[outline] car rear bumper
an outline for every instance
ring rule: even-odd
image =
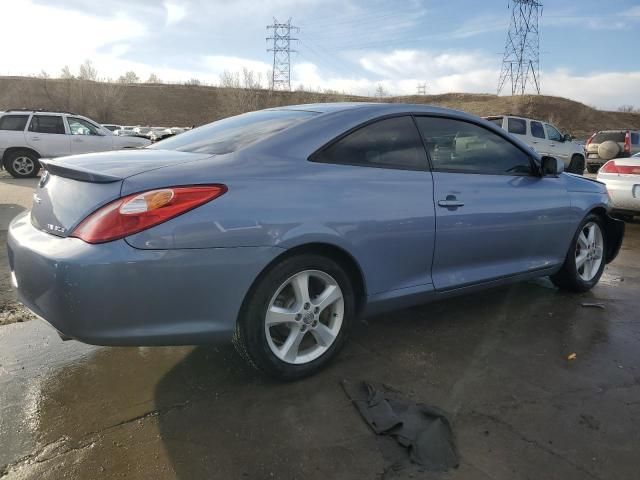
[[[230,341],[242,302],[253,281],[267,264],[283,250],[276,247],[217,248],[170,250],[138,250],[121,240],[93,246],[75,238],[60,238],[41,231],[32,226],[28,212],[16,217],[9,227],[8,238],[9,263],[17,288],[19,298],[28,308],[48,322],[63,335],[91,344],[102,345],[179,345]]]
[[[613,211],[626,212],[640,212],[640,181],[634,182],[627,179],[620,180],[612,179],[603,179],[601,176],[600,181],[603,181],[606,185],[610,200],[610,206]]]

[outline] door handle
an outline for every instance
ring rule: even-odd
[[[549,145],[552,147],[554,147],[557,146],[553,143]]]
[[[84,141],[80,138],[74,138],[73,141],[78,143],[82,143]]]
[[[446,199],[444,200],[440,200],[439,199],[438,204],[440,207],[444,207],[450,209],[456,209],[456,208],[464,206],[464,202],[457,200],[456,196],[454,195],[447,195]]]
[[[536,144],[539,142],[537,141],[533,141],[530,143]]]
[[[32,138],[31,136],[31,140],[34,141],[39,141],[40,139],[40,137],[33,136]]]

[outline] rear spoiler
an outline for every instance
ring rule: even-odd
[[[119,177],[90,171],[79,167],[73,167],[59,163],[56,163],[53,159],[41,159],[39,161],[43,168],[51,174],[80,181],[94,183],[110,183],[122,181],[123,179]]]

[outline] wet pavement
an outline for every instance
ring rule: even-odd
[[[63,343],[49,327],[37,320],[0,327],[0,477],[10,479],[97,479],[101,478],[208,479],[328,479],[421,478],[436,479],[637,479],[640,459],[640,224],[630,225],[620,257],[608,267],[599,286],[584,295],[561,294],[543,279],[393,313],[360,323],[342,354],[328,369],[308,380],[284,384],[267,380],[244,366],[231,347],[129,348],[92,347],[72,341]],[[394,471],[380,452],[378,441],[350,404],[339,383],[344,378],[389,384],[416,401],[438,406],[450,414],[461,458],[461,467],[444,475],[410,469]],[[604,308],[583,307],[582,303],[600,303]]]

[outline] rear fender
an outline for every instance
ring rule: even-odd
[[[613,261],[617,256],[621,247],[625,230],[625,223],[606,214],[605,219],[606,250],[605,260],[607,264]]]

